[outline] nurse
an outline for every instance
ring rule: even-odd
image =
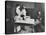
[[[23,18],[23,21],[25,16],[26,18],[26,11],[23,5],[22,4],[18,6],[17,5],[16,12],[18,15],[18,16]]]

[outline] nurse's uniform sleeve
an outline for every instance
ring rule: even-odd
[[[25,17],[26,15],[26,10],[25,9],[23,10]]]
[[[19,15],[20,15],[20,11],[19,8],[21,7],[17,7],[16,9],[16,13]]]

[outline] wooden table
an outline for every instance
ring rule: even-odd
[[[18,25],[23,26],[29,26],[33,28],[34,24],[34,20],[32,18],[31,21],[26,21],[22,20],[18,21],[15,21],[16,27],[17,28],[17,26],[20,26]],[[16,30],[17,30],[18,29],[16,29]]]
[[[17,24],[16,28],[18,25],[23,26],[29,26],[33,28],[33,33],[34,31],[34,26],[40,23],[40,21],[38,20],[34,21],[34,19],[30,19],[32,20],[26,20],[28,21],[22,20],[15,21],[16,26]]]

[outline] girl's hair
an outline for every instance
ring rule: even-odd
[[[23,8],[24,9],[23,5],[20,5],[20,10],[21,12]]]
[[[16,7],[20,5],[21,4],[16,4]]]

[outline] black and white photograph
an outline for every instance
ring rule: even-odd
[[[19,34],[32,33],[38,33],[45,32],[45,3],[35,2],[30,2],[18,1],[5,1],[5,34]]]

